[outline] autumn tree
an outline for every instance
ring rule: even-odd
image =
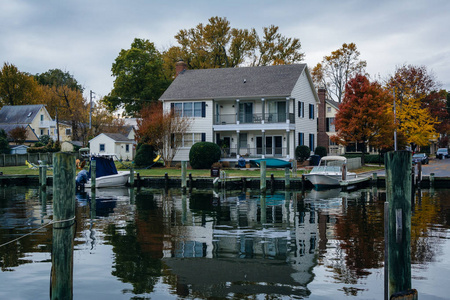
[[[328,96],[341,103],[345,91],[345,87],[348,81],[357,74],[364,74],[367,63],[359,58],[360,53],[354,43],[344,43],[340,49],[331,52],[332,55],[324,56],[323,60],[314,67],[311,73],[316,86],[326,88]]]
[[[155,102],[146,106],[141,110],[140,117],[137,121],[138,125],[136,135],[136,139],[139,143],[151,145],[161,156],[166,166],[170,166],[182,143],[181,137],[187,132],[191,124],[191,119],[177,115],[173,110],[169,111],[163,111],[162,103],[158,102]]]
[[[62,121],[66,121],[71,124],[73,132],[73,140],[78,140],[81,138],[81,134],[80,130],[83,124],[87,123],[88,113],[88,105],[86,99],[82,96],[83,88],[69,72],[64,72],[58,69],[53,69],[44,73],[35,75],[36,80],[42,85],[43,95],[43,100],[47,106],[47,110],[51,116],[55,116],[57,122]]]
[[[209,23],[205,25],[201,23],[193,28],[180,30],[175,37],[179,45],[171,48],[163,54],[170,59],[166,59],[166,64],[173,66],[177,60],[182,59],[185,61],[190,69],[220,68],[225,67],[254,66],[285,64],[289,64],[301,61],[304,57],[304,53],[300,52],[301,46],[299,39],[286,37],[279,33],[279,27],[274,25],[263,28],[263,35],[259,36],[254,28],[250,29],[244,29],[232,28],[229,21],[225,18],[217,17],[218,16],[209,18]]]
[[[26,141],[27,137],[27,131],[25,127],[21,126],[17,126],[9,131],[8,134],[9,138],[13,140],[14,143],[16,143],[16,145],[22,144]]]
[[[163,60],[161,54],[149,40],[135,38],[129,50],[122,49],[112,66],[112,76],[115,77],[112,91],[103,100],[111,112],[120,108],[124,109],[125,113],[132,116],[141,110],[146,102],[157,101],[162,94],[172,81],[166,77],[163,68]]]
[[[30,75],[19,71],[17,67],[12,64],[4,63],[3,67],[0,72],[0,106],[7,105],[15,105],[38,104],[40,97],[40,91],[39,86],[35,79]]]
[[[422,146],[429,145],[431,139],[436,139],[438,130],[445,131],[448,114],[446,108],[445,93],[439,89],[440,85],[436,80],[433,73],[429,72],[425,66],[403,65],[396,68],[395,73],[387,81],[386,87],[395,95],[396,103],[397,117],[399,129],[406,137],[413,148],[417,145]]]
[[[346,85],[344,98],[335,117],[335,125],[337,134],[331,138],[333,141],[343,145],[354,142],[362,144],[362,162],[364,165],[364,156],[367,146],[372,146],[376,148],[381,148],[391,146],[393,142],[394,118],[391,108],[390,103],[392,103],[392,95],[387,91],[377,82],[370,82],[368,78],[364,75],[358,74],[354,78],[350,79]]]

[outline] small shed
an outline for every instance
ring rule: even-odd
[[[26,154],[29,147],[25,145],[19,145],[11,147],[11,154]]]

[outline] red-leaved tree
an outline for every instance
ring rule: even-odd
[[[363,145],[362,149],[363,155],[361,160],[364,165],[364,156],[367,146],[372,146],[376,148],[382,148],[392,146],[393,142],[394,120],[393,113],[390,109],[390,104],[393,100],[392,96],[377,82],[370,82],[366,76],[360,74],[349,80],[346,85],[344,98],[335,117],[335,125],[337,134],[331,138],[333,141],[343,145],[353,142],[358,143]]]
[[[173,111],[164,111],[161,102],[155,102],[141,109],[140,116],[137,122],[137,127],[136,138],[137,142],[151,145],[161,156],[166,166],[170,166],[181,145],[182,140],[174,137],[181,136],[189,129],[191,122],[189,118],[179,116]]]

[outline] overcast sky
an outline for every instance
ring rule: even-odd
[[[405,64],[424,65],[435,74],[443,89],[450,90],[450,0],[403,1],[321,0],[314,1],[290,0],[267,1],[263,0],[232,0],[178,1],[130,0],[126,1],[108,0],[39,0],[0,0],[0,57],[2,65],[6,62],[13,64],[21,71],[36,74],[57,68],[70,73],[85,87],[87,98],[91,89],[100,97],[106,95],[111,91],[114,79],[111,75],[111,66],[121,49],[129,49],[134,38],[149,39],[160,51],[176,45],[174,37],[180,29],[189,29],[200,23],[207,24],[209,18],[215,16],[226,17],[233,28],[248,29],[255,28],[261,36],[263,26],[279,25],[279,32],[287,37],[299,38],[306,56],[304,61],[311,68],[333,51],[339,49],[343,43],[355,43],[363,60],[367,60],[367,71],[371,76],[384,78],[393,73],[396,67]]]

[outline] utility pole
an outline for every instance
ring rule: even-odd
[[[91,89],[90,92],[90,107],[89,122],[89,129],[91,129],[92,125],[92,108],[93,98],[93,94],[95,94]]]

